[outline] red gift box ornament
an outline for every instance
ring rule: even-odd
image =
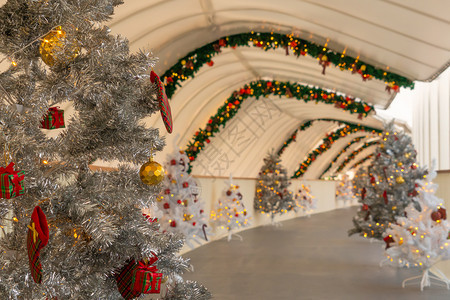
[[[17,197],[24,194],[23,179],[24,181],[24,171],[14,171],[14,164],[12,161],[6,168],[0,167],[0,198],[4,198],[9,199]]]
[[[133,285],[131,279],[134,273],[137,268],[137,265],[134,259],[130,259],[115,275],[115,277],[118,289],[121,294],[123,298],[127,300],[132,299],[139,297],[141,293],[133,290]]]
[[[151,71],[150,78],[151,83],[156,83],[158,92],[157,97],[161,113],[162,118],[167,131],[170,133],[172,132],[173,126],[171,111],[170,105],[168,101],[164,86],[157,74],[153,71]]]
[[[47,115],[44,116],[42,121],[41,122],[41,128],[52,130],[51,129],[65,128],[64,117],[64,110],[60,110],[59,107],[52,107],[48,109]]]
[[[133,291],[139,292],[145,294],[155,294],[160,293],[161,283],[162,277],[162,273],[157,273],[158,271],[157,267],[152,265],[159,259],[153,254],[154,256],[148,260],[148,262],[139,261],[137,267],[134,272],[132,282],[132,287]]]
[[[183,188],[188,188],[189,186],[188,182],[184,182],[183,184]]]

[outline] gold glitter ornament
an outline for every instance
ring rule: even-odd
[[[403,177],[401,176],[400,176],[396,178],[396,183],[399,184],[403,184],[405,181]]]
[[[65,61],[72,61],[79,55],[80,49],[79,44],[74,40],[66,40],[66,33],[61,26],[58,26],[44,37],[42,40],[39,50],[42,59],[47,65],[52,66],[59,62],[63,62],[62,59]]]
[[[148,162],[141,166],[139,173],[141,181],[145,184],[150,185],[156,185],[160,183],[164,178],[164,169],[160,163],[153,161],[153,157],[151,156]]]

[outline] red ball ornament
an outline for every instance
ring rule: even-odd
[[[207,62],[207,65],[211,67],[215,64],[214,63],[211,59],[211,61]]]
[[[204,211],[205,210],[200,210],[200,213],[203,213]]]
[[[170,189],[166,189],[165,192],[165,194],[170,194],[171,193]]]
[[[369,208],[370,207],[366,204],[363,204],[362,209],[363,211],[367,211]]]
[[[434,221],[438,221],[442,219],[442,216],[440,212],[438,211],[434,211],[436,212],[432,212],[431,215],[431,219]]]
[[[412,166],[411,164],[411,169],[415,170],[417,168],[415,164],[413,164]]]
[[[170,204],[168,203],[166,203],[163,205],[164,209],[169,209],[170,208]]]
[[[176,222],[175,221],[171,221],[170,224],[171,227],[176,227]]]
[[[188,182],[184,182],[182,186],[184,187],[182,188],[188,188],[189,186]]]
[[[237,213],[236,212],[235,217],[239,217],[239,214]]]
[[[376,180],[375,177],[372,176],[370,180],[370,183],[373,184],[377,181]]]
[[[232,193],[229,189],[226,193],[227,196],[230,196]]]
[[[176,165],[176,160],[172,159],[170,162],[170,165]]]
[[[193,222],[192,225],[195,226],[196,224],[196,222]]]
[[[182,201],[181,200],[177,200],[178,205],[179,204],[182,204]]]

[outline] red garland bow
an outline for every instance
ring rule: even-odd
[[[7,173],[14,176],[12,180],[13,185],[14,183],[14,188],[13,192],[15,192],[18,197],[20,191],[23,189],[21,185],[20,186],[20,181],[23,180],[24,176],[24,174],[23,174],[20,176],[18,176],[17,171],[14,171],[14,164],[12,161],[6,168],[0,167],[0,173]]]
[[[52,107],[48,109],[49,112],[53,112],[53,119],[52,126],[56,127],[54,128],[59,128],[61,126],[59,110],[59,106],[55,106],[57,107]]]

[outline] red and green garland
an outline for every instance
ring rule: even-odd
[[[346,158],[338,168],[336,171],[336,172],[340,172],[341,171],[360,153],[367,148],[371,146],[376,145],[380,143],[379,141],[373,141],[365,143],[363,146],[362,146],[355,150],[347,157]]]
[[[364,163],[368,160],[374,157],[374,154],[371,154],[366,157],[362,159],[352,166],[350,169],[352,169],[356,168]]]
[[[304,123],[297,129],[294,132],[283,144],[277,152],[278,156],[281,156],[287,147],[294,141],[296,141],[296,138],[299,131],[303,131],[312,126],[314,122],[319,121],[337,122],[339,125],[342,124],[350,125],[348,124],[356,125],[360,125],[354,123],[341,120],[322,118],[318,119],[316,119],[308,121]],[[358,140],[358,141],[363,137],[358,137],[353,140],[359,139]],[[345,150],[348,148],[346,146]],[[338,156],[335,159],[337,160]],[[331,163],[330,166],[328,167],[331,167]],[[333,163],[335,162],[334,160]]]
[[[382,132],[381,130],[375,129],[369,127],[358,125],[346,125],[345,127],[341,128],[330,134],[326,136],[323,140],[321,145],[309,153],[305,161],[300,164],[299,168],[295,171],[293,176],[290,178],[298,178],[302,176],[306,172],[309,167],[316,159],[319,156],[331,148],[332,144],[339,139],[353,133],[360,131],[364,131],[369,132],[373,134]]]
[[[272,81],[258,80],[245,85],[240,89],[233,92],[232,94],[218,110],[216,114],[210,118],[204,129],[199,129],[187,146],[186,153],[192,163],[206,144],[210,143],[210,138],[223,127],[225,127],[226,123],[236,115],[245,99],[250,98],[256,98],[257,101],[261,96],[275,95],[282,97],[293,98],[306,103],[310,101],[325,103],[347,111],[353,114],[358,114],[360,118],[365,117],[375,108],[364,102],[355,100],[354,98],[342,96],[335,93],[326,91],[319,88],[310,87],[296,83]]]
[[[190,52],[175,64],[163,74],[162,79],[166,84],[166,93],[169,99],[172,97],[177,89],[183,81],[193,78],[200,68],[206,64],[210,66],[214,65],[212,58],[216,55],[220,53],[222,48],[248,47],[253,46],[265,50],[281,48],[286,49],[286,55],[290,50],[295,57],[305,56],[308,55],[317,59],[323,73],[328,66],[332,64],[341,69],[350,71],[361,76],[364,81],[374,78],[386,82],[386,90],[390,93],[391,90],[398,92],[400,87],[414,88],[413,81],[387,70],[381,69],[355,58],[348,56],[344,53],[335,52],[323,45],[319,45],[296,37],[290,34],[270,33],[257,33],[253,32],[232,35],[223,37],[215,41]]]
[[[367,138],[370,136],[366,136],[364,137],[357,137],[355,138],[346,145],[334,158],[326,169],[324,170],[319,178],[322,178],[324,174],[328,171],[339,158],[342,154],[346,152],[348,148],[352,146],[354,144],[359,142],[363,139]]]

